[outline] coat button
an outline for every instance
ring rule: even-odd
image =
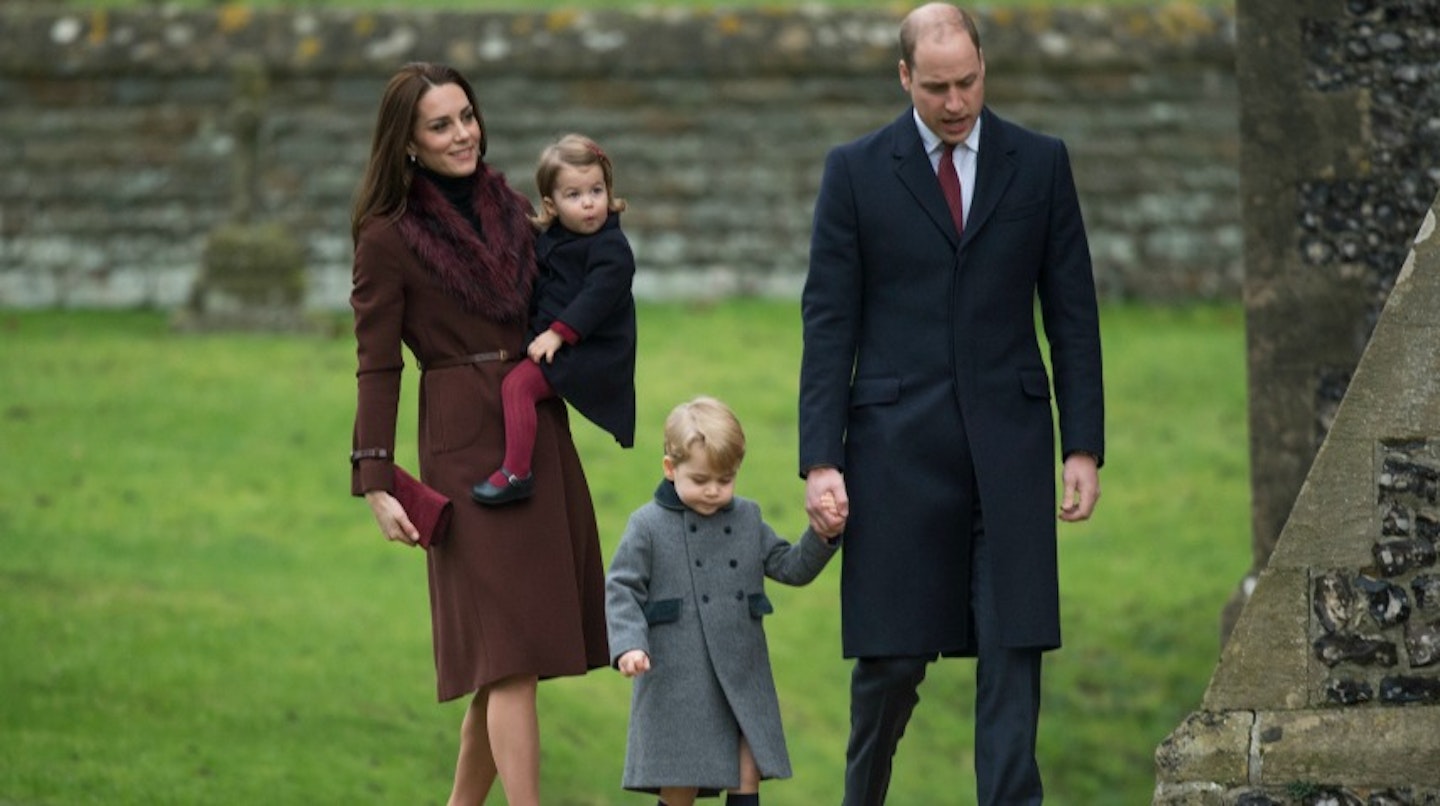
[[[709,602],[709,598],[708,594],[704,594],[706,595],[702,595],[701,599],[702,603],[707,603]]]
[[[698,527],[697,526],[697,525],[692,523],[689,528],[692,533],[696,532]]]
[[[729,561],[730,568],[734,568],[738,567],[738,561],[734,559],[733,559]]]
[[[703,560],[699,559],[698,558],[695,562],[696,567],[703,567]]]
[[[724,527],[724,533],[727,534],[731,534],[732,530],[732,528],[728,525]]]
[[[743,590],[736,592],[735,597],[737,601],[742,601],[744,598],[744,594]]]

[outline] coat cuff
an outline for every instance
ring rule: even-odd
[[[1076,449],[1068,451],[1065,455],[1065,458],[1069,459],[1069,456],[1077,454],[1090,457],[1095,460],[1097,469],[1103,466],[1104,462],[1103,456],[1093,451],[1082,449]]]
[[[381,448],[355,449],[351,454],[352,474],[351,489],[352,495],[360,496],[371,490],[382,490],[393,493],[393,457],[388,450]]]
[[[573,345],[579,342],[581,338],[579,333],[563,322],[556,320],[550,324],[549,328],[557,333],[569,345]]]

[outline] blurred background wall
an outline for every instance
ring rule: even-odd
[[[618,191],[632,202],[625,219],[640,265],[636,294],[649,298],[797,294],[806,266],[811,208],[827,148],[884,124],[907,108],[897,77],[897,10],[393,13],[334,11],[258,12],[234,5],[202,10],[80,11],[6,3],[0,14],[0,307],[178,307],[190,296],[210,232],[235,219],[279,223],[304,246],[309,309],[344,309],[350,281],[349,207],[368,149],[378,95],[391,71],[407,60],[445,60],[467,73],[481,97],[493,163],[533,200],[533,158],[554,135],[577,129],[596,137],[616,159]],[[1239,297],[1242,283],[1234,13],[1180,3],[1164,7],[980,12],[990,105],[1001,115],[1064,138],[1070,147],[1103,297],[1160,301]]]

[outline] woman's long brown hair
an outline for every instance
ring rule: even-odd
[[[420,99],[432,88],[454,83],[462,89],[474,110],[480,129],[479,153],[482,161],[487,151],[486,127],[476,96],[469,82],[454,68],[439,63],[413,62],[402,67],[387,83],[378,110],[370,154],[364,175],[358,187],[352,212],[352,243],[357,241],[361,226],[372,217],[395,218],[404,213],[412,169],[407,159],[407,147],[411,140]]]

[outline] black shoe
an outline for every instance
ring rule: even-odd
[[[506,477],[508,483],[498,486],[492,483],[488,478],[483,482],[472,487],[472,499],[477,503],[485,505],[499,505],[532,497],[534,484],[533,473],[521,479],[502,467],[499,472]]]

